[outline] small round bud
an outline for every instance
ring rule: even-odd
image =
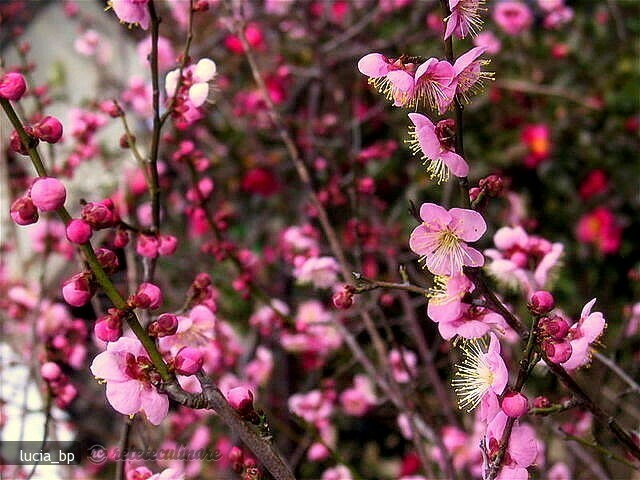
[[[22,74],[15,72],[10,72],[0,77],[0,98],[13,101],[19,100],[24,94],[27,87],[25,79]]]
[[[61,123],[57,118],[50,116],[46,116],[32,127],[33,129],[33,133],[38,139],[52,144],[56,143],[61,139],[63,132],[63,127]]]
[[[101,248],[96,251],[96,256],[100,264],[106,273],[110,275],[118,271],[119,265],[119,261],[117,255],[112,251],[105,248]]]
[[[38,209],[44,212],[54,211],[63,206],[66,199],[66,190],[63,184],[57,179],[50,177],[43,177],[35,180],[30,191],[30,195],[34,203]]]
[[[174,361],[175,372],[181,375],[193,375],[202,369],[204,359],[204,355],[200,349],[192,347],[184,347],[178,351]]]
[[[501,403],[501,408],[506,415],[513,418],[519,418],[528,412],[529,406],[527,397],[518,392],[507,392],[504,396]]]
[[[226,396],[229,403],[235,410],[242,414],[245,414],[249,412],[253,411],[253,401],[254,397],[252,392],[247,387],[241,386],[229,390]]]
[[[95,288],[92,281],[92,275],[86,272],[82,272],[75,275],[63,283],[62,292],[64,298],[67,303],[72,306],[79,307],[87,304],[95,292]]]
[[[62,371],[60,367],[57,363],[53,362],[45,362],[41,367],[40,371],[42,378],[50,382],[58,379],[62,375]]]
[[[29,225],[37,222],[39,217],[37,209],[30,197],[20,197],[13,202],[10,208],[10,214],[14,222],[19,225]]]
[[[83,244],[89,241],[92,235],[93,231],[90,225],[83,220],[79,219],[74,219],[69,222],[66,228],[66,236],[68,240],[72,243],[79,244]]]
[[[163,296],[159,287],[151,283],[145,282],[140,285],[135,295],[131,299],[131,304],[135,307],[143,309],[156,309],[162,304]]]
[[[534,292],[529,301],[528,307],[533,314],[539,315],[543,315],[549,312],[555,308],[555,301],[553,295],[549,292],[544,290],[541,290]]]
[[[157,250],[160,255],[165,256],[174,254],[177,249],[178,244],[178,240],[175,236],[169,235],[160,235],[158,238],[158,246]]]
[[[153,322],[149,325],[148,329],[149,335],[160,338],[167,336],[174,335],[177,331],[179,323],[176,315],[167,313],[161,315]]]
[[[566,341],[555,341],[550,339],[546,340],[542,343],[542,347],[549,360],[555,363],[562,363],[567,361],[571,357],[572,351],[572,347],[570,343]]]
[[[105,342],[116,342],[122,335],[122,322],[120,318],[107,315],[97,320],[94,327],[94,332],[97,338]]]

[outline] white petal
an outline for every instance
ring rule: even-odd
[[[189,92],[189,98],[194,106],[197,107],[201,106],[206,100],[208,96],[209,91],[209,87],[207,83],[196,83],[190,87]]]
[[[197,64],[193,73],[194,80],[197,82],[207,82],[215,76],[217,72],[217,68],[215,62],[207,58],[202,58]]]
[[[173,97],[175,93],[176,88],[179,76],[179,70],[175,69],[167,74],[165,78],[165,89],[167,97]]]

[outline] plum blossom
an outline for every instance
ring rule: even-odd
[[[493,19],[504,32],[511,36],[517,36],[529,27],[533,21],[533,16],[531,10],[524,2],[508,0],[503,2],[498,3],[493,10]]]
[[[402,349],[402,351],[393,348],[389,353],[389,362],[394,380],[399,383],[408,383],[416,373],[417,355],[410,350]]]
[[[332,287],[337,281],[340,268],[335,258],[327,256],[321,257],[311,257],[306,259],[300,258],[299,264],[295,268],[293,273],[299,283],[304,284],[310,283],[315,287],[320,289]]]
[[[446,340],[450,340],[456,336],[467,339],[479,338],[492,330],[504,333],[506,327],[506,323],[502,316],[484,307],[462,303],[460,314],[456,317],[452,317],[437,315],[431,317],[438,325],[439,334]]]
[[[430,174],[431,178],[440,183],[448,180],[450,171],[457,177],[466,177],[469,170],[468,165],[464,159],[454,151],[454,127],[449,119],[442,121],[435,125],[425,115],[410,112],[409,117],[415,128],[410,133],[412,139],[408,142],[413,153],[420,154],[425,164],[429,163],[427,170]]]
[[[449,0],[449,7],[451,12],[450,16],[445,19],[446,27],[444,38],[448,39],[452,34],[459,38],[464,38],[470,35],[475,35],[481,27],[483,22],[481,18],[480,13],[483,9],[484,0]]]
[[[340,402],[344,411],[349,415],[356,416],[364,416],[370,408],[377,403],[377,398],[371,380],[365,375],[356,375],[353,380],[353,386],[343,391],[340,396]]]
[[[442,276],[438,276],[434,277],[434,285],[429,292],[429,300],[427,312],[431,319],[440,319],[457,318],[462,314],[463,308],[462,298],[469,292],[473,290],[473,284],[466,275],[459,273],[450,277]]]
[[[313,390],[304,394],[300,393],[292,395],[288,401],[289,410],[309,423],[316,424],[324,424],[333,412],[333,406],[331,401],[319,390]]]
[[[606,322],[602,313],[591,311],[596,301],[595,297],[585,305],[581,313],[580,320],[572,325],[569,330],[567,337],[571,346],[571,355],[567,361],[561,364],[568,370],[574,370],[586,364],[590,361],[591,357],[590,347],[602,334],[606,325]]]
[[[134,25],[139,25],[142,29],[147,30],[150,25],[150,14],[148,8],[148,0],[109,0],[108,4],[122,23]]]
[[[322,475],[321,480],[352,480],[353,477],[350,471],[345,465],[340,464],[335,467],[325,470]]]
[[[487,54],[492,55],[499,53],[502,47],[501,41],[497,38],[493,32],[489,31],[484,31],[476,36],[473,40],[473,44],[478,47],[484,47]]]
[[[485,353],[484,342],[477,340],[466,341],[463,346],[464,358],[458,366],[452,384],[458,396],[460,407],[471,411],[479,405],[492,400],[497,401],[497,396],[502,394],[508,382],[508,370],[500,354],[500,344],[496,335],[490,332],[490,343]]]
[[[516,480],[521,479],[525,480],[529,478],[527,468],[534,463],[538,454],[538,443],[536,438],[534,429],[528,425],[523,425],[517,420],[513,426],[502,468],[496,478],[500,480]],[[497,455],[499,449],[499,445],[505,428],[508,417],[500,411],[488,424],[485,439],[485,445],[487,446],[488,454],[486,461],[489,461]]]
[[[159,339],[159,346],[162,351],[171,352],[174,356],[181,349],[188,346],[193,347],[205,347],[215,338],[216,318],[215,314],[207,307],[203,305],[197,305],[191,309],[188,316],[178,316],[178,328],[175,335],[166,336]]]
[[[126,415],[132,415],[140,411],[144,412],[151,423],[158,426],[168,413],[169,400],[167,396],[159,393],[153,384],[159,378],[143,346],[136,338],[122,337],[115,342],[109,343],[105,351],[96,356],[90,368],[95,377],[106,381],[106,398],[116,411]]]
[[[453,208],[448,211],[441,206],[431,203],[426,203],[421,206],[420,215],[423,223],[414,229],[410,237],[409,246],[416,254],[421,255],[427,269],[435,275],[442,275],[451,276],[462,271],[463,266],[478,267],[484,265],[484,256],[474,248],[468,246],[466,242],[475,242],[485,233],[487,227],[485,221],[478,212],[467,209]]]
[[[208,97],[210,88],[209,83],[217,76],[217,68],[214,61],[207,58],[202,58],[197,64],[189,66],[183,72],[183,76],[187,78],[190,85],[188,89],[188,98],[194,107],[198,107],[202,106]],[[165,89],[168,97],[174,97],[178,84],[180,69],[175,69],[168,73],[165,79]]]
[[[599,206],[579,219],[576,229],[576,235],[578,240],[583,243],[591,243],[595,245],[601,253],[605,255],[617,253],[620,248],[623,230],[615,216],[611,210],[603,206]]]
[[[489,79],[493,79],[493,72],[482,71],[482,68],[488,64],[489,60],[479,60],[478,58],[486,52],[486,47],[480,47],[479,46],[471,49],[457,58],[453,66],[457,82],[456,93],[463,97],[468,103],[469,97],[468,93],[473,93],[482,90],[485,80]]]

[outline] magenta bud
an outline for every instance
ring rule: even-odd
[[[33,134],[40,140],[53,144],[58,142],[62,136],[63,132],[63,126],[57,118],[50,116],[46,116],[32,127],[33,129]]]
[[[90,225],[83,220],[79,219],[72,219],[68,224],[66,228],[66,236],[68,240],[72,243],[79,244],[83,244],[88,242],[92,235],[93,231]]]
[[[528,398],[521,393],[517,392],[509,392],[504,395],[502,401],[501,406],[504,413],[508,416],[514,418],[518,418],[522,416],[528,412],[529,409]]]
[[[27,87],[25,79],[22,74],[15,72],[10,72],[0,77],[0,98],[15,101],[20,99],[24,94]]]
[[[533,404],[534,408],[547,408],[551,406],[551,402],[547,397],[543,396],[539,396],[535,398],[534,397]]]
[[[206,273],[200,273],[196,275],[196,276],[193,283],[194,287],[201,289],[203,289],[211,285],[212,281],[210,275]]]
[[[136,252],[140,255],[147,258],[155,258],[158,256],[159,242],[155,236],[151,236],[142,234],[138,236],[136,244]]]
[[[43,177],[35,180],[31,188],[30,193],[33,202],[40,211],[47,212],[54,211],[62,207],[66,199],[66,190],[63,184],[55,178],[49,177]]]
[[[175,236],[169,235],[160,235],[158,238],[158,246],[157,251],[161,256],[166,256],[174,254],[177,249],[178,244],[178,240]]]
[[[159,287],[151,283],[145,282],[140,285],[135,295],[132,297],[131,302],[134,307],[145,309],[156,309],[162,304],[163,296]]]
[[[204,356],[201,350],[193,347],[184,347],[178,351],[174,360],[174,366],[177,374],[190,376],[200,371],[202,367],[204,359]]]
[[[241,386],[229,390],[226,396],[229,403],[235,410],[242,414],[246,414],[254,410],[253,403],[254,397],[252,392],[247,387]]]
[[[332,296],[332,300],[335,308],[342,310],[346,310],[350,308],[353,304],[353,293],[346,289],[344,289],[337,292]]]
[[[112,274],[118,271],[119,265],[119,261],[117,255],[112,251],[105,248],[101,248],[96,251],[96,256],[100,264],[107,274]]]
[[[572,352],[572,348],[570,343],[566,341],[545,340],[542,344],[542,347],[545,353],[550,360],[555,363],[562,363],[567,361],[571,356]]]
[[[118,318],[111,317],[107,315],[96,321],[94,328],[94,332],[97,338],[106,342],[113,342],[118,340],[122,335],[122,321]]]
[[[122,229],[117,229],[115,233],[113,244],[115,248],[124,248],[129,242],[129,236],[128,232]]]
[[[115,214],[112,202],[105,200],[101,202],[90,202],[84,205],[81,212],[82,219],[90,225],[94,230],[98,230],[114,226],[118,223],[119,219],[116,213]]]
[[[150,336],[161,338],[162,337],[173,335],[177,332],[179,322],[177,316],[169,313],[165,313],[157,317],[156,321],[151,323],[148,328],[148,332]]]
[[[86,272],[82,272],[75,275],[63,283],[62,292],[64,298],[67,303],[72,306],[79,307],[85,305],[91,298],[95,292],[95,288],[92,281],[92,275]]]
[[[54,362],[45,362],[41,367],[40,371],[42,378],[50,382],[58,379],[62,375],[62,371],[58,364]]]
[[[37,209],[30,197],[20,197],[13,202],[10,208],[10,214],[14,222],[19,225],[29,225],[37,222],[39,217]]]
[[[569,331],[570,327],[566,320],[556,314],[550,317],[542,317],[539,322],[538,329],[542,337],[550,337],[554,340],[560,341],[565,338]]]
[[[555,306],[555,301],[553,295],[549,292],[544,290],[541,290],[534,292],[529,301],[528,307],[531,311],[533,313],[537,315],[543,315],[553,310]]]

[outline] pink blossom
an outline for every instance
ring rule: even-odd
[[[504,32],[511,36],[515,36],[521,33],[531,25],[533,18],[531,11],[527,5],[519,1],[507,0],[497,4],[493,10],[493,19]]]
[[[501,41],[490,31],[484,31],[476,36],[473,40],[473,44],[478,47],[484,47],[487,54],[492,55],[499,53],[502,47]]]
[[[344,411],[349,415],[356,416],[364,416],[370,408],[378,402],[371,382],[367,376],[363,375],[356,375],[353,380],[353,387],[347,389],[342,392],[340,396],[340,402]]]
[[[441,61],[435,58],[431,58],[426,61],[417,67],[415,74],[415,84],[413,96],[408,106],[418,106],[422,104],[429,105],[432,109],[437,109],[440,114],[444,113],[450,106],[454,98],[456,92],[457,80],[453,66],[448,61]]]
[[[483,22],[480,15],[480,8],[485,0],[449,0],[449,6],[451,15],[445,19],[447,25],[444,37],[446,40],[453,34],[459,38],[464,38],[469,35],[475,35],[481,27]]]
[[[150,14],[148,8],[148,0],[109,0],[109,5],[122,23],[125,23],[135,25],[139,25],[142,29],[147,30],[150,25]]]
[[[507,416],[514,418],[518,418],[526,414],[529,408],[528,400],[526,396],[519,392],[515,392],[511,391],[506,393],[503,397],[501,404],[502,410]]]
[[[474,47],[457,58],[453,66],[457,82],[456,92],[464,98],[468,100],[468,92],[476,92],[482,89],[484,85],[484,80],[493,78],[493,72],[485,72],[481,69],[489,62],[485,60],[477,60],[481,55],[485,53],[486,47]]]
[[[340,464],[335,467],[325,470],[321,476],[321,480],[352,480],[353,478],[349,469],[344,465]]]
[[[521,138],[529,151],[528,155],[524,159],[525,166],[529,168],[535,168],[549,157],[551,150],[550,128],[545,124],[531,124],[527,125],[522,129]]]
[[[188,316],[178,316],[178,327],[176,335],[166,336],[159,339],[159,344],[162,351],[170,352],[175,355],[181,348],[186,346],[199,347],[207,346],[211,340],[215,339],[216,318],[215,314],[207,307],[203,305],[197,305],[191,309]]]
[[[227,393],[226,396],[229,403],[234,409],[240,412],[245,412],[253,410],[253,404],[254,396],[251,390],[244,386],[241,386],[230,389]]]
[[[437,321],[439,332],[444,339],[449,340],[457,336],[468,339],[480,338],[490,331],[493,330],[500,332],[504,332],[506,324],[502,316],[483,307],[466,304],[462,304],[462,308],[458,317],[447,317],[445,321]]]
[[[444,321],[457,318],[462,314],[463,308],[462,298],[473,289],[473,285],[466,275],[460,273],[449,277],[445,277],[439,276],[434,278],[434,286],[429,293],[429,300],[427,312],[429,317],[436,322]]]
[[[576,229],[576,235],[579,241],[585,243],[593,243],[599,250],[603,254],[614,254],[620,249],[622,233],[622,229],[612,211],[606,207],[597,207],[592,211],[582,216],[578,222]]]
[[[256,385],[265,385],[271,377],[274,365],[273,354],[269,349],[261,345],[257,347],[254,359],[249,362],[245,369],[246,378]]]
[[[389,353],[389,362],[392,374],[396,382],[401,383],[408,383],[416,373],[417,357],[411,350],[402,349],[402,351],[393,348]]]
[[[163,303],[163,294],[159,287],[149,282],[143,282],[138,288],[135,295],[132,296],[131,302],[136,308],[147,309],[157,309]]]
[[[415,92],[415,82],[414,78],[416,65],[412,63],[406,63],[401,59],[390,59],[378,53],[370,53],[361,58],[358,63],[358,68],[360,72],[369,77],[369,83],[373,85],[377,90],[389,100],[393,100],[395,106],[403,106],[411,102]]]
[[[468,165],[464,159],[454,151],[454,136],[447,134],[454,129],[444,121],[435,126],[426,116],[416,113],[410,113],[409,117],[416,129],[412,133],[411,148],[414,154],[421,153],[425,163],[429,162],[428,171],[433,179],[440,183],[449,179],[449,171],[458,177],[466,177],[469,170]]]
[[[61,139],[63,132],[63,127],[60,121],[56,118],[52,116],[46,116],[32,126],[32,131],[35,136],[42,141],[53,144],[57,143]]]
[[[184,474],[180,473],[177,469],[167,468],[161,472],[151,476],[146,480],[184,480],[185,478]]]
[[[63,297],[68,304],[72,306],[79,307],[87,304],[95,292],[95,287],[93,284],[92,275],[85,273],[78,273],[63,283],[62,290]]]
[[[84,221],[80,219],[72,219],[68,224],[66,228],[66,236],[69,241],[73,243],[80,244],[86,243],[91,237],[93,232],[90,225]]]
[[[16,224],[23,226],[30,225],[37,222],[39,218],[38,211],[31,198],[27,196],[17,198],[12,204],[10,208],[10,213],[11,217]]]
[[[526,468],[534,463],[538,454],[538,445],[533,428],[528,425],[521,425],[518,420],[514,424],[507,448],[506,452],[508,455],[504,462],[504,466],[497,478],[504,480],[516,478],[521,478],[528,479],[528,474]],[[504,413],[500,412],[488,424],[485,439],[485,444],[489,452],[489,460],[497,453],[502,435],[507,421],[507,417]]]
[[[299,283],[303,284],[310,283],[315,287],[320,289],[325,288],[329,288],[334,285],[337,281],[340,268],[335,258],[327,256],[322,257],[312,257],[305,259],[301,259],[300,265],[297,265],[293,273]]]
[[[585,305],[581,313],[580,320],[570,327],[568,335],[569,342],[571,345],[571,355],[567,361],[561,364],[568,370],[574,370],[588,363],[591,358],[591,344],[595,342],[602,334],[606,325],[606,322],[601,312],[590,312],[597,299],[594,298]]]
[[[547,480],[571,480],[572,478],[571,472],[566,464],[561,462],[557,462],[547,471]]]
[[[291,396],[288,401],[289,410],[309,423],[315,424],[324,423],[329,417],[333,411],[333,405],[323,394],[320,390],[313,390],[304,394],[299,393]]]
[[[261,335],[266,336],[270,335],[275,330],[279,329],[282,325],[282,317],[289,315],[290,309],[285,303],[278,299],[271,299],[271,305],[261,307],[253,313],[249,319],[250,326],[257,328]]]
[[[158,67],[160,71],[165,71],[167,70],[176,63],[176,55],[170,40],[163,36],[158,36]],[[151,36],[149,36],[139,42],[136,49],[139,59],[142,64],[146,64],[146,63],[151,52]]]
[[[483,235],[487,228],[484,220],[478,212],[466,209],[453,208],[448,211],[439,205],[428,203],[421,205],[420,216],[424,223],[414,229],[410,237],[410,247],[416,254],[421,255],[426,267],[432,274],[451,276],[462,272],[463,266],[478,267],[484,265],[484,256],[475,249],[468,246],[466,242],[475,242]]]
[[[472,409],[482,403],[487,407],[487,402],[496,401],[498,395],[502,394],[508,382],[508,371],[500,352],[500,344],[496,334],[490,333],[490,342],[488,348],[483,347],[483,343],[477,340],[470,341],[464,344],[464,351],[465,355],[455,374],[452,384],[458,395],[460,407]]]
[[[200,371],[203,365],[204,357],[200,349],[194,347],[184,346],[177,353],[174,360],[174,366],[177,374],[186,376],[193,375]]]
[[[95,377],[106,381],[106,398],[115,410],[125,415],[132,415],[140,411],[144,412],[151,423],[158,426],[168,413],[169,402],[167,395],[158,393],[152,382],[155,374],[150,360],[141,343],[136,339],[122,336],[118,341],[108,344],[107,349],[96,357],[91,366],[91,370]]]

